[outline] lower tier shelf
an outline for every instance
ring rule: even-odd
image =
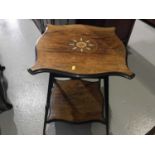
[[[54,86],[52,90],[51,101],[51,103],[48,117],[47,122],[55,121],[58,120],[72,122],[78,123],[82,122],[91,121],[103,121],[103,110],[104,106],[103,101],[103,96],[100,89],[100,82],[91,82],[79,80],[69,80],[63,81],[57,80],[54,82]]]

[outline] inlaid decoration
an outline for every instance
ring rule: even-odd
[[[29,70],[30,74],[35,74],[43,72],[47,72],[52,73],[56,75],[62,74],[62,76],[73,77],[77,78],[84,77],[100,77],[109,75],[114,75],[126,77],[131,79],[135,76],[128,67],[127,63],[125,47],[122,42],[116,34],[114,26],[110,28],[99,27],[77,24],[72,24],[74,25],[68,24],[70,25],[48,25],[46,30],[42,36],[38,40],[36,46],[36,59],[35,63]]]
[[[82,37],[78,40],[74,40],[76,39],[72,40],[72,42],[68,45],[72,46],[72,50],[78,50],[82,52],[85,50],[89,51],[93,48],[91,47],[94,47],[94,43],[93,45],[90,40],[84,40]]]

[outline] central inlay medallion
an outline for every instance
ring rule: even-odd
[[[87,43],[83,42],[77,42],[76,45],[78,48],[82,48],[81,49],[86,47],[87,45]]]
[[[91,43],[90,40],[85,40],[81,37],[78,42],[78,40],[72,40],[72,43],[68,44],[74,48],[71,49],[76,50],[80,50],[82,52],[85,50],[91,50],[91,46],[92,47],[95,45]]]

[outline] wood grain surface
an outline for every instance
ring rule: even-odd
[[[75,122],[93,121],[94,120],[102,121],[103,119],[103,98],[102,94],[100,90],[100,83],[98,82],[91,82],[79,80],[75,80],[59,81],[57,80],[52,91],[50,111],[50,113],[48,117],[48,121],[53,120],[61,120]]]
[[[48,26],[45,32],[38,40],[36,45],[36,49],[37,57],[35,65],[28,71],[33,74],[41,72],[53,72],[66,73],[76,75],[84,75],[111,74],[124,76],[130,78],[132,78],[134,74],[130,71],[127,65],[126,58],[126,53],[124,45],[116,35],[115,32],[115,28],[107,28],[84,25],[80,25],[64,25],[63,26],[49,25]]]

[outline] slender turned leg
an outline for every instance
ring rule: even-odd
[[[54,78],[52,74],[50,72],[49,79],[48,90],[47,95],[47,99],[46,103],[45,112],[44,122],[43,135],[47,134],[46,133],[46,127],[48,112],[50,104],[51,90],[53,86],[53,84]]]
[[[106,127],[106,134],[109,135],[109,78],[107,75],[104,79],[104,97],[105,109],[105,113]]]

